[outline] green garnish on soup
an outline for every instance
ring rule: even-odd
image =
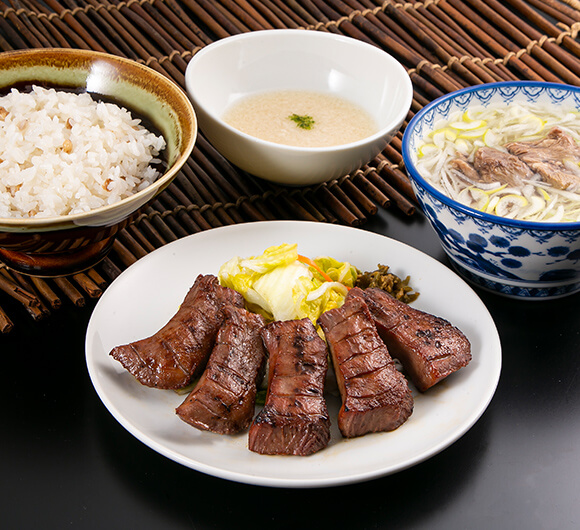
[[[298,127],[305,130],[310,130],[313,128],[315,121],[311,116],[305,115],[299,115],[294,113],[288,117],[291,121],[295,122]]]

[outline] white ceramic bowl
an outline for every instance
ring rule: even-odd
[[[322,32],[303,30],[263,30],[225,38],[209,45],[196,53],[188,64],[185,77],[186,89],[193,103],[202,133],[232,163],[251,174],[281,184],[295,186],[312,185],[348,174],[366,164],[382,151],[399,129],[410,108],[413,91],[410,78],[400,63],[379,48],[350,38]],[[340,146],[309,148],[284,145],[262,140],[239,131],[224,122],[221,117],[228,106],[246,96],[258,93],[278,90],[301,90],[327,93],[347,99],[365,109],[377,122],[378,132],[362,140]]]
[[[562,297],[580,291],[580,222],[546,223],[512,220],[475,210],[449,198],[424,179],[415,166],[419,141],[434,129],[436,122],[447,118],[453,112],[466,110],[470,106],[488,105],[496,103],[508,104],[513,101],[570,106],[580,110],[580,87],[539,82],[518,81],[478,85],[448,94],[429,104],[416,114],[407,127],[403,139],[403,158],[418,200],[437,235],[454,268],[468,280],[485,289],[514,298],[536,300]]]

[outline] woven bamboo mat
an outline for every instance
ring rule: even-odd
[[[397,58],[407,69],[414,84],[414,99],[408,119],[428,102],[455,89],[486,82],[521,79],[553,81],[580,85],[580,0],[427,0],[423,1],[319,0],[127,0],[0,0],[0,50],[48,47],[66,47],[98,50],[127,57],[152,67],[184,87],[184,74],[188,61],[200,49],[213,41],[235,34],[262,29],[294,28],[343,34],[378,46]],[[8,332],[22,320],[42,320],[64,303],[82,307],[90,298],[98,298],[110,282],[135,261],[168,242],[213,227],[260,220],[297,219],[360,226],[380,208],[396,209],[411,217],[415,211],[414,196],[402,165],[400,133],[380,156],[354,174],[314,187],[296,189],[279,187],[247,175],[225,161],[200,134],[192,156],[171,186],[143,211],[141,216],[120,234],[109,257],[93,269],[71,277],[47,280],[24,277],[0,266],[0,332]]]

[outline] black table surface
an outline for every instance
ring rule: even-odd
[[[173,462],[141,443],[116,422],[100,401],[90,381],[85,362],[84,339],[93,304],[81,310],[71,307],[62,309],[44,322],[34,323],[22,317],[14,331],[0,338],[2,423],[0,438],[0,528],[12,529],[31,528],[218,528],[253,527],[260,528],[322,528],[489,529],[564,529],[580,527],[580,294],[554,301],[530,302],[509,299],[477,290],[495,320],[502,343],[503,363],[499,386],[486,412],[464,436],[436,456],[405,471],[364,483],[320,489],[281,489],[246,485],[208,476]],[[386,210],[367,222],[364,228],[401,240],[448,264],[431,228],[420,214],[407,218]]]

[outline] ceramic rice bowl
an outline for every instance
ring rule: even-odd
[[[191,154],[197,136],[197,122],[193,108],[187,96],[175,83],[152,69],[131,60],[95,51],[53,48],[0,53],[0,93],[7,94],[13,86],[23,90],[32,85],[90,93],[98,99],[105,99],[130,110],[134,117],[142,118],[144,125],[164,137],[167,146],[161,155],[165,163],[160,177],[147,187],[113,204],[76,214],[47,217],[13,218],[0,218],[0,258],[8,267],[26,274],[41,276],[57,276],[75,273],[93,266],[105,257],[111,248],[116,234],[139,215],[139,210],[168,186]]]

